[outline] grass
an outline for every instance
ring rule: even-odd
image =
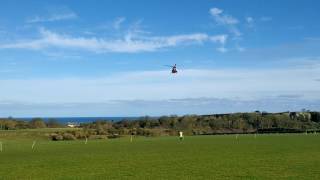
[[[275,135],[258,135],[256,139],[253,135],[240,135],[236,140],[235,135],[215,136],[194,136],[186,137],[184,141],[180,142],[177,137],[137,138],[131,143],[129,137],[115,139],[90,141],[85,146],[84,141],[65,141],[55,142],[42,139],[37,141],[35,148],[31,149],[33,138],[13,139],[0,136],[0,140],[3,144],[3,152],[0,152],[0,179],[126,179],[320,179],[320,136],[311,134],[307,135],[301,134],[285,134]]]

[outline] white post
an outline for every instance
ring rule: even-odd
[[[32,148],[33,150],[36,143],[36,141],[33,141]]]
[[[88,140],[86,136],[85,139],[85,144],[87,144]]]
[[[131,135],[130,140],[131,143],[133,140],[133,135]]]
[[[183,132],[181,131],[179,131],[179,136],[180,140],[184,140]]]

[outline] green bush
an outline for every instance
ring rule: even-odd
[[[76,140],[76,138],[73,134],[69,133],[63,133],[62,137],[63,135],[63,140]]]
[[[45,121],[44,123],[43,119],[39,118],[33,118],[29,123],[29,127],[32,128],[45,128],[46,126]]]

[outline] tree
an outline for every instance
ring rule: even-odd
[[[309,113],[311,114],[311,121],[316,122],[320,122],[320,112],[313,112]]]
[[[29,123],[29,127],[32,128],[45,128],[46,126],[45,121],[44,123],[43,119],[39,118],[33,118]]]
[[[48,128],[56,128],[63,127],[63,125],[59,123],[56,119],[51,118],[46,122],[48,123],[46,123]]]
[[[16,129],[16,123],[17,125],[16,121],[12,120],[5,120],[4,123],[4,129],[8,130],[12,130]]]

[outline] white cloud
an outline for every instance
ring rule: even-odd
[[[127,19],[124,17],[118,17],[118,19],[117,17],[113,23],[113,28],[117,30],[121,27],[121,24]]]
[[[229,50],[224,47],[219,47],[221,48],[217,48],[217,52],[218,51],[222,53],[224,53],[228,51]]]
[[[212,36],[210,39],[214,42],[218,42],[222,44],[223,46],[226,42],[228,37],[229,36],[224,34],[222,35]]]
[[[232,16],[224,13],[222,9],[217,8],[213,7],[215,8],[211,8],[209,11],[210,14],[218,25],[220,25],[224,26],[228,29],[230,33],[231,33],[236,37],[233,39],[239,39],[239,38],[242,34],[239,29],[238,29],[236,25],[239,23],[239,20]]]
[[[89,116],[96,117],[109,116],[113,117],[122,116],[142,116],[149,115],[153,116],[170,115],[174,114],[178,115],[193,114],[207,114],[222,113],[245,112],[252,112],[256,110],[271,112],[296,111],[300,111],[303,107],[310,110],[318,110],[320,106],[319,100],[314,100],[310,101],[301,99],[290,94],[277,97],[271,97],[254,100],[243,100],[220,98],[204,98],[206,97],[196,98],[170,99],[154,100],[112,100],[99,103],[31,103],[11,101],[0,101],[0,117],[7,117],[11,116],[16,117],[66,117],[70,116],[77,117],[85,117]]]
[[[248,23],[250,24],[254,22],[254,19],[251,17],[246,17],[247,24]]]
[[[211,41],[215,42],[219,42],[221,45],[221,47],[215,49],[218,51],[222,53],[225,53],[229,50],[225,48],[226,40],[227,42],[228,35],[216,35],[218,36],[214,36],[210,38],[211,40]]]
[[[314,69],[304,68],[255,69],[222,69],[218,70],[198,69],[178,69],[179,73],[176,75],[171,75],[169,70],[155,71],[128,72],[117,74],[110,74],[109,76],[97,78],[72,78],[52,79],[48,78],[42,79],[25,79],[21,80],[17,79],[4,79],[0,80],[1,88],[0,100],[4,100],[46,103],[66,103],[70,102],[81,103],[85,103],[90,102],[97,103],[115,99],[122,100],[132,100],[136,99],[153,100],[170,99],[193,98],[205,97],[250,100],[255,100],[260,98],[278,96],[285,94],[297,94],[307,100],[319,99],[320,83],[314,80],[320,78],[320,67]]]
[[[255,23],[254,24],[255,21],[253,17],[246,17],[245,19],[247,24],[249,28],[253,28]]]
[[[210,10],[210,14],[214,17],[215,21],[219,24],[226,25],[232,25],[237,24],[239,23],[238,19],[237,19],[232,16],[227,14],[223,14],[223,10],[216,8],[211,8]]]
[[[237,51],[242,52],[246,51],[247,50],[243,47],[237,46],[236,49]]]
[[[242,34],[238,28],[233,26],[231,26],[230,28],[229,26],[229,31],[236,37],[232,38],[237,40],[242,38],[239,36],[242,36]]]
[[[245,24],[247,28],[251,28],[252,30],[256,30],[255,27],[256,22],[255,24],[256,21],[257,20],[250,16],[246,17],[245,20],[246,24]]]
[[[27,23],[36,23],[47,22],[51,22],[65,20],[69,20],[78,18],[77,14],[69,9],[67,8],[61,8],[54,11],[57,11],[49,15],[45,16],[35,16],[26,20]]]
[[[165,48],[187,45],[198,43],[202,43],[210,40],[224,44],[226,41],[226,36],[224,35],[210,36],[204,33],[185,34],[181,35],[165,36],[139,36],[135,37],[134,33],[130,32],[125,35],[124,38],[118,39],[107,39],[92,37],[93,38],[77,37],[73,37],[61,34],[56,33],[45,29],[40,29],[41,36],[40,38],[26,41],[20,41],[13,43],[4,44],[0,44],[0,49],[24,49],[39,50],[51,48],[59,48],[81,50],[85,50],[98,53],[115,52],[135,53],[136,52],[149,52],[159,50]]]
[[[208,40],[209,36],[207,34],[201,33],[197,33],[195,34],[180,35],[172,36],[156,38],[154,39],[157,40],[160,42],[164,42],[165,46],[175,46],[180,43],[188,42],[195,42],[200,43],[205,41]]]
[[[301,68],[315,69],[319,69],[320,67],[320,57],[318,56],[306,56],[304,57],[291,58],[285,59],[281,59],[281,61],[286,63],[290,65],[288,66],[292,66],[296,68],[300,67]]]
[[[215,16],[220,14],[224,11],[218,8],[211,8],[210,11],[211,14]]]

